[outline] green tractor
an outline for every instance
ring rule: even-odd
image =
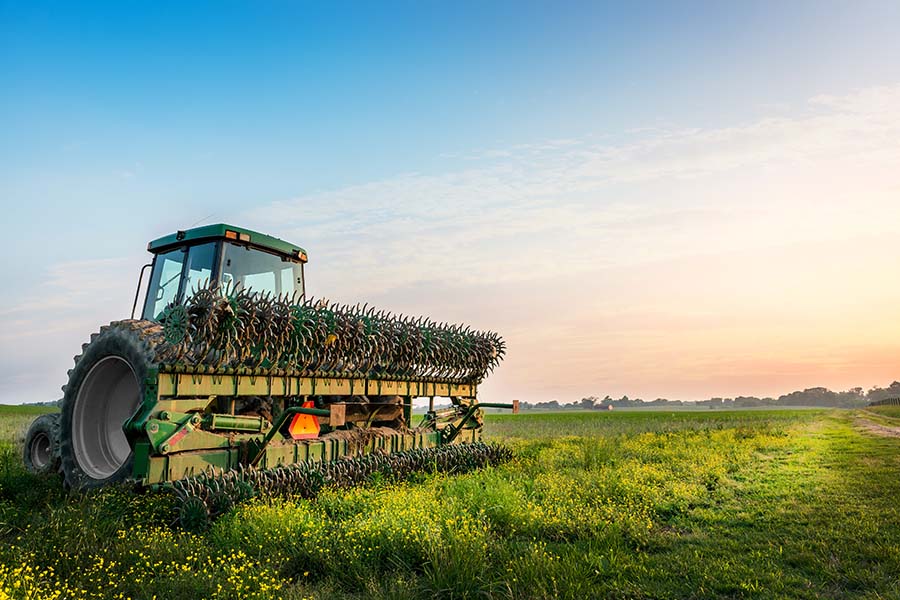
[[[131,319],[112,322],[90,337],[69,373],[59,414],[38,419],[28,434],[24,451],[26,466],[38,472],[60,471],[68,487],[89,489],[127,480],[143,486],[168,485],[213,473],[267,471],[314,464],[324,465],[371,455],[383,456],[453,447],[455,457],[464,443],[479,447],[482,431],[482,406],[513,408],[506,404],[478,404],[477,385],[500,362],[506,347],[498,335],[421,318],[398,316],[366,306],[333,304],[306,298],[304,272],[307,254],[301,247],[270,236],[219,223],[186,230],[149,242],[152,263],[142,268]],[[429,410],[417,425],[412,422],[413,399],[428,398]],[[151,270],[139,319],[134,318],[146,268]],[[435,410],[434,398],[449,398],[448,408]]]

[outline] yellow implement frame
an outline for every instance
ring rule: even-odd
[[[476,398],[476,384],[427,381],[330,377],[294,376],[288,375],[193,373],[166,372],[161,370],[158,377],[158,398],[210,396],[271,396],[276,397],[322,395],[358,395],[377,396],[386,395],[412,397],[445,397]]]

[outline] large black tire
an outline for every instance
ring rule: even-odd
[[[26,469],[33,474],[45,474],[58,473],[60,466],[60,417],[58,413],[41,415],[32,422],[25,436],[23,451],[23,459]]]
[[[90,343],[82,345],[82,354],[75,358],[75,367],[70,370],[61,409],[60,449],[62,470],[66,485],[73,488],[92,488],[122,481],[132,475],[133,451],[122,427],[141,405],[148,370],[156,366],[157,351],[163,342],[161,325],[148,321],[124,320],[102,327],[99,333],[92,335]]]

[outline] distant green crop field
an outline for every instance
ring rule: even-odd
[[[430,475],[403,482],[378,482],[362,488],[324,491],[317,499],[253,500],[215,522],[208,531],[192,535],[172,526],[172,501],[164,495],[118,488],[68,496],[55,478],[32,477],[22,471],[12,433],[28,418],[0,411],[0,415],[24,419],[3,430],[5,452],[0,454],[0,598],[16,598],[546,598],[900,598],[900,439],[874,436],[857,427],[855,413],[847,411],[759,411],[562,413],[487,416],[486,435],[515,449],[514,461],[495,468],[456,476]]]
[[[814,419],[823,414],[825,410],[776,410],[692,411],[681,410],[671,411],[656,410],[595,412],[585,411],[509,414],[486,414],[486,434],[489,439],[519,438],[523,439],[552,438],[564,436],[610,436],[648,432],[665,432],[686,430],[713,429],[725,427],[790,425]]]
[[[888,405],[884,406],[880,406],[872,407],[867,408],[867,411],[870,411],[886,417],[900,419],[900,406],[894,405]]]
[[[9,448],[14,444],[20,444],[29,425],[39,415],[58,411],[55,407],[7,405],[0,405],[0,449]]]

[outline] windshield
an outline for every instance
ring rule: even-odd
[[[173,250],[156,256],[151,278],[147,290],[147,295],[143,315],[144,319],[155,319],[160,315],[167,305],[176,299],[181,281],[183,266],[186,254],[184,247]]]
[[[278,255],[228,242],[224,244],[221,281],[223,285],[238,285],[243,288],[258,293],[269,292],[276,295],[293,294],[304,295],[302,264],[285,259]]]
[[[216,251],[216,243],[208,243],[191,247],[188,251],[187,264],[185,270],[185,274],[187,278],[184,288],[184,297],[188,297],[202,287],[208,287],[211,282],[212,273]]]
[[[158,320],[166,307],[171,303],[184,297],[209,284],[215,260],[217,243],[211,242],[186,248],[182,247],[157,255],[148,287],[143,315],[143,319]],[[182,281],[186,276],[186,280],[182,286]]]

